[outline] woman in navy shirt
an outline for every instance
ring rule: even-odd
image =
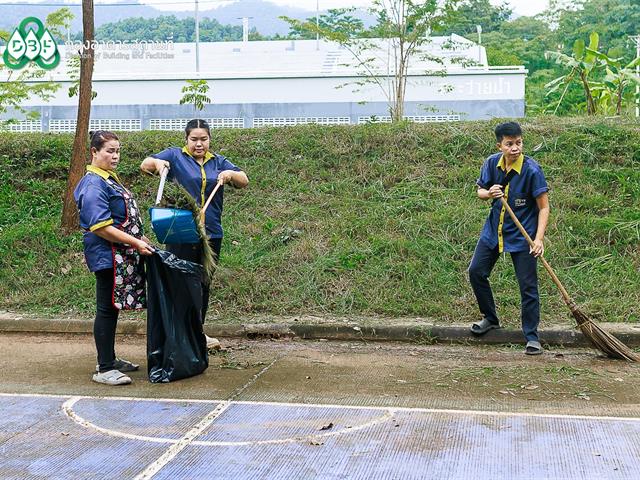
[[[144,270],[140,255],[151,255],[153,250],[143,232],[141,219],[137,205],[131,193],[121,182],[115,172],[120,159],[120,142],[114,133],[106,131],[91,132],[91,164],[86,167],[87,172],[75,189],[74,196],[79,212],[80,225],[84,231],[83,237],[84,253],[88,269],[96,275],[96,315],[94,325],[94,336],[98,357],[97,373],[92,377],[95,382],[111,385],[131,384],[131,378],[122,373],[137,370],[139,366],[116,357],[114,349],[117,319],[120,309],[140,309],[146,307]]]
[[[183,148],[171,147],[144,159],[140,169],[148,173],[161,173],[165,168],[169,168],[167,179],[175,181],[186,189],[201,208],[217,183],[222,184],[208,207],[205,216],[205,227],[216,262],[219,258],[223,234],[221,219],[223,207],[224,185],[229,184],[236,188],[245,188],[248,184],[248,179],[246,174],[222,155],[210,152],[210,128],[205,120],[195,119],[188,122],[185,129],[187,143]],[[169,244],[166,249],[178,257],[190,261],[202,263],[202,253],[200,244]],[[209,287],[207,282],[203,282],[203,298],[202,319],[204,324],[209,300]],[[207,337],[208,347],[218,344],[217,340]]]

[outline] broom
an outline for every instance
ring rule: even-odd
[[[579,308],[575,301],[571,298],[551,267],[544,257],[540,255],[540,259],[553,281],[560,291],[564,301],[569,308],[581,331],[591,344],[609,357],[634,362],[640,362],[640,356],[627,347],[625,344],[604,330],[594,322],[583,312]],[[515,215],[505,198],[501,197],[502,203],[511,218],[525,238],[531,247],[533,243],[531,238]]]
[[[164,192],[164,195],[160,204],[163,207],[183,209],[191,211],[195,222],[202,249],[202,263],[205,273],[205,283],[210,283],[213,278],[216,271],[219,268],[214,259],[214,255],[211,246],[209,245],[208,238],[204,224],[201,220],[201,216],[202,212],[191,195],[180,185],[174,182],[169,182]]]

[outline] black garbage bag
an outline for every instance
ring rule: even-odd
[[[201,320],[202,306],[202,283],[203,268],[199,264],[179,259],[169,252],[157,249],[153,255],[146,257],[147,265],[147,356],[149,380],[154,383],[168,382],[201,374],[208,366],[208,354]]]

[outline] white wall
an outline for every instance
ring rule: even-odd
[[[210,95],[214,104],[281,103],[298,103],[365,102],[387,101],[381,88],[374,84],[358,87],[354,85],[337,88],[341,84],[363,80],[359,78],[321,77],[315,78],[300,77],[296,78],[259,78],[209,79]],[[493,100],[523,100],[526,71],[492,70],[483,72],[452,74],[446,77],[414,76],[409,78],[405,101],[440,101],[453,100],[462,101]],[[184,79],[158,80],[102,80],[98,78],[93,82],[93,88],[98,94],[93,105],[131,105],[164,104],[177,105],[182,95],[181,89],[185,84]],[[48,104],[54,106],[77,106],[77,98],[69,98],[67,94],[69,83],[63,82],[62,87]],[[42,100],[31,99],[24,106],[42,106]],[[354,92],[357,87],[361,91]]]

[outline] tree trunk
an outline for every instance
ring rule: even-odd
[[[582,71],[580,74],[583,86],[585,93],[587,104],[587,115],[596,115],[596,108],[587,79],[584,73]]]
[[[622,112],[622,98],[623,100],[624,87],[622,81],[621,82],[617,91],[616,112],[616,116],[620,116]]]
[[[399,122],[403,120],[404,116],[404,90],[406,78],[406,58],[405,49],[406,27],[406,13],[405,2],[401,1],[397,8],[398,38],[398,46],[399,54],[397,51],[395,56],[399,57],[399,63],[396,59],[396,71],[394,72],[395,94],[393,100],[393,109],[392,122]]]
[[[61,223],[61,229],[64,234],[69,234],[78,229],[78,216],[77,207],[73,195],[74,190],[84,173],[87,156],[87,142],[90,114],[92,91],[92,77],[94,62],[94,11],[93,0],[82,0],[83,28],[83,44],[80,54],[80,81],[78,99],[77,123],[64,202]]]
[[[394,107],[395,118],[392,119],[393,122],[399,122],[403,120],[404,116],[404,92],[406,75],[405,70],[405,59],[401,57],[400,66],[398,72],[396,72],[396,95],[394,101],[395,104]]]

